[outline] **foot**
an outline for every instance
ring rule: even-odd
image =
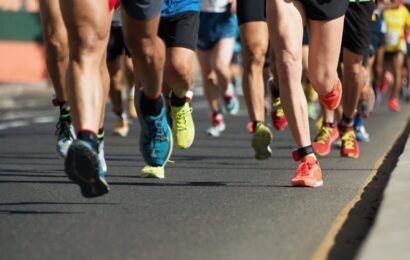
[[[280,98],[275,98],[273,102],[273,105],[271,115],[272,122],[275,128],[280,131],[283,131],[286,127],[288,123],[286,118],[282,107]]]
[[[357,159],[359,156],[359,147],[353,127],[351,127],[339,126],[339,130],[341,142],[341,148],[340,152],[342,157],[345,157]]]
[[[170,106],[171,111],[172,123],[172,132],[176,147],[183,149],[189,148],[192,144],[194,140],[195,134],[195,128],[192,116],[192,109],[187,101],[183,106],[179,107]]]
[[[296,170],[295,175],[292,179],[291,182],[292,185],[298,187],[319,187],[323,185],[323,182],[321,169],[319,164],[315,158],[312,156],[308,155],[304,157],[303,157],[300,163],[300,164]]]
[[[388,106],[390,110],[397,112],[401,111],[400,110],[400,106],[397,99],[395,98],[390,98],[388,102]]]
[[[173,140],[172,133],[167,121],[166,116],[166,111],[165,106],[162,107],[159,115],[155,116],[143,116],[140,105],[141,101],[142,91],[139,91],[137,95],[137,112],[140,124],[141,124],[140,138],[139,142],[140,150],[146,163],[150,166],[164,166],[170,158],[172,152]],[[165,104],[164,100],[162,104]]]
[[[270,146],[271,141],[272,143],[273,136],[270,130],[264,123],[260,122],[258,122],[255,127],[253,136],[252,141],[252,146],[255,151],[255,158],[259,160],[262,160],[270,158],[272,156],[272,152]]]
[[[333,127],[328,123],[324,123],[320,129],[317,135],[312,144],[313,150],[314,148],[315,153],[321,156],[325,156],[329,154],[331,150],[332,144],[332,143],[338,139],[339,135],[339,133],[337,127]]]
[[[128,135],[129,129],[129,124],[127,119],[125,118],[118,118],[114,129],[113,130],[113,135],[124,137],[125,137]]]
[[[71,123],[71,119],[70,114],[66,115],[60,115],[58,122],[56,126],[56,132],[57,140],[56,151],[58,156],[63,159],[66,158],[68,150],[75,138],[75,134],[74,129]]]
[[[223,115],[220,113],[213,113],[215,112],[211,113],[212,122],[212,126],[211,127],[207,129],[207,133],[211,136],[215,137],[219,137],[223,131],[225,131],[226,126],[224,122]]]
[[[153,166],[145,165],[141,171],[140,177],[145,178],[163,179],[165,177],[164,174],[164,166]]]
[[[234,94],[225,94],[223,99],[224,101],[225,109],[227,113],[231,115],[235,115],[238,114],[240,105],[239,100]]]
[[[82,195],[88,198],[101,196],[109,191],[109,187],[104,174],[103,165],[99,157],[98,148],[90,142],[77,139],[69,148],[65,162],[65,172],[72,181],[80,186]]]

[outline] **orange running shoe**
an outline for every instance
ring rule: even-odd
[[[323,124],[318,133],[315,139],[312,144],[313,149],[315,153],[321,156],[325,156],[329,154],[331,150],[332,143],[337,140],[339,136],[339,132],[337,128],[338,127],[331,127],[331,123],[323,123]]]
[[[397,112],[401,111],[400,110],[400,106],[396,98],[390,98],[388,102],[388,106],[390,110]]]
[[[346,157],[356,159],[359,157],[359,146],[353,127],[347,127],[339,126],[339,130],[342,144],[341,143],[341,148],[340,152],[342,157]]]
[[[340,80],[338,80],[332,91],[324,95],[319,96],[320,98],[321,103],[328,109],[331,110],[335,110],[338,106],[340,103],[342,95],[342,88]]]
[[[280,131],[283,131],[286,127],[288,123],[282,107],[280,98],[275,98],[273,101],[273,105],[271,113],[271,116],[272,122],[275,128]]]
[[[303,157],[299,166],[296,170],[295,175],[292,179],[291,182],[292,185],[298,187],[318,187],[323,185],[323,183],[322,174],[320,166],[318,162],[314,157],[307,155]]]

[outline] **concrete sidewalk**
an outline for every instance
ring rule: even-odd
[[[384,193],[383,200],[376,220],[371,230],[358,255],[357,259],[362,260],[393,259],[397,260],[402,259],[409,259],[410,251],[410,223],[409,219],[410,213],[410,139],[408,139],[403,152],[400,157],[396,167],[392,173],[387,187]]]

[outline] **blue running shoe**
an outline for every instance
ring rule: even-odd
[[[235,115],[238,114],[240,105],[238,98],[234,95],[225,95],[223,99],[224,101],[224,107],[226,112],[231,115]]]
[[[104,175],[103,166],[99,159],[98,152],[93,147],[92,143],[82,140],[76,139],[69,148],[65,162],[65,171],[67,175],[72,181],[80,186],[82,195],[87,198],[97,197],[109,192],[109,187]]]
[[[173,146],[173,139],[171,129],[168,123],[166,113],[166,109],[164,104],[159,115],[157,116],[143,116],[141,110],[140,106],[141,102],[142,93],[141,89],[137,94],[137,112],[140,124],[141,124],[140,141],[139,139],[140,150],[146,163],[150,166],[164,166],[167,162],[171,155]],[[162,95],[161,96],[163,103],[164,101]]]

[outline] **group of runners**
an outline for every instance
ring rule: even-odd
[[[267,110],[271,110],[273,125],[280,131],[289,126],[297,148],[291,155],[299,164],[291,181],[293,186],[314,187],[323,186],[322,171],[316,155],[327,156],[335,140],[341,139],[340,152],[342,157],[359,158],[358,136],[367,134],[362,123],[372,109],[373,85],[378,98],[388,84],[388,74],[384,73],[384,57],[391,60],[394,82],[388,103],[390,110],[399,111],[400,107],[397,100],[402,83],[402,71],[406,48],[406,31],[410,26],[410,15],[399,0],[392,0],[386,5],[382,0],[375,3],[371,0],[303,0],[297,1],[265,0],[99,0],[90,1],[74,0],[43,0],[40,5],[48,71],[55,90],[54,104],[60,108],[60,116],[57,126],[57,152],[65,161],[65,172],[72,181],[80,186],[82,195],[86,197],[101,196],[110,190],[106,179],[107,167],[104,157],[104,119],[105,105],[110,95],[113,113],[118,117],[113,133],[125,137],[129,131],[126,109],[130,117],[137,117],[141,127],[139,145],[145,165],[141,170],[141,177],[164,178],[164,170],[174,147],[187,150],[195,140],[195,126],[191,108],[194,62],[197,56],[200,65],[205,96],[211,111],[211,126],[206,133],[217,138],[225,129],[223,113],[236,114],[239,108],[239,102],[231,82],[232,77],[230,68],[238,25],[242,52],[242,88],[249,116],[248,130],[253,135],[251,145],[255,151],[255,158],[261,160],[270,158],[272,154],[270,146],[273,136],[265,118]],[[310,104],[317,99],[322,109],[317,135],[312,143],[309,126]],[[128,108],[124,108],[122,97],[122,67],[128,88]],[[271,108],[266,108],[267,96],[271,103]]]

